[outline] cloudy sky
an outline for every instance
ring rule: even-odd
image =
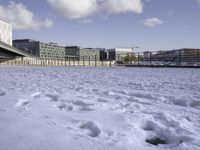
[[[131,47],[140,46],[137,51],[173,49],[187,47],[200,48],[200,0],[10,0],[0,0],[0,19],[12,24],[14,32],[13,33],[14,39],[21,38],[29,38],[39,40],[45,42],[56,42],[62,45],[78,45],[84,47],[103,47],[107,48],[122,47]]]

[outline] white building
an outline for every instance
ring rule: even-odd
[[[118,60],[123,57],[126,56],[128,55],[126,54],[131,54],[135,51],[134,50],[133,48],[113,48],[115,49],[110,49],[106,50],[108,51],[108,59],[113,60]]]
[[[0,41],[12,46],[12,26],[11,25],[0,20]]]
[[[115,52],[122,53],[132,53],[133,52],[133,48],[115,48],[115,50],[114,48]]]

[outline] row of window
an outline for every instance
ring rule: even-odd
[[[36,43],[24,43],[26,42],[22,43],[15,43],[14,41],[14,46],[17,47],[21,47],[25,48],[30,47],[37,47]]]
[[[65,48],[61,46],[53,45],[45,44],[41,44],[41,48],[50,49],[60,49],[64,50]]]
[[[56,55],[52,56],[48,55],[40,55],[41,58],[64,58],[64,56]]]

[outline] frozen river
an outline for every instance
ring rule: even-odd
[[[64,67],[5,67],[0,67],[0,150],[83,150],[159,150],[163,149],[176,150],[200,150],[200,69],[152,68],[98,68]],[[146,140],[156,139],[154,138],[162,139],[165,143],[157,146],[147,143]]]

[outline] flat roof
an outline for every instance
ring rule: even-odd
[[[31,39],[17,39],[13,40],[13,42],[38,42],[38,41]]]

